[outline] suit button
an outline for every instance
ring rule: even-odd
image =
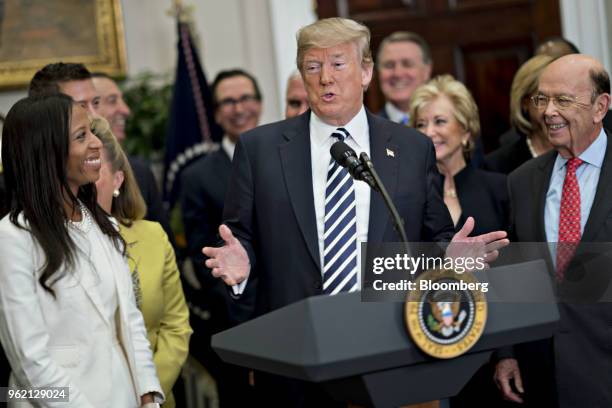
[[[320,281],[315,281],[314,284],[314,288],[318,290],[322,289],[322,282]]]

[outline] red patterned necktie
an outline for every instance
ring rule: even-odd
[[[581,238],[580,223],[581,219],[580,210],[581,203],[579,186],[576,175],[576,169],[584,162],[578,158],[572,158],[565,163],[567,168],[562,190],[559,221],[558,242],[556,257],[556,277],[558,281],[562,281],[568,266],[573,256],[577,246]]]

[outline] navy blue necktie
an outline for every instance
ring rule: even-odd
[[[332,157],[329,165],[326,188],[325,201],[323,282],[323,292],[332,295],[345,291],[357,291],[357,238],[356,215],[356,204],[354,182],[347,169],[337,164]],[[343,128],[338,128],[331,136],[343,142],[350,134]]]

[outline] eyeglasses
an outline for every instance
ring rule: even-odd
[[[287,102],[288,106],[294,109],[298,109],[302,107],[304,105],[308,102],[297,99],[288,99]]]
[[[560,109],[565,109],[575,105],[582,108],[587,108],[591,106],[591,103],[586,103],[578,101],[578,97],[566,95],[563,95],[551,97],[541,94],[536,94],[529,99],[533,102],[533,106],[539,109],[545,109],[548,105],[550,100],[552,100],[554,105],[555,106]]]
[[[247,94],[240,97],[239,99],[229,98],[222,99],[218,104],[219,108],[224,109],[233,109],[239,104],[249,105],[260,99],[256,96]]]

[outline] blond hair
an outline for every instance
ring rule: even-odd
[[[422,85],[414,91],[410,99],[410,106],[409,110],[410,114],[409,125],[414,127],[416,122],[418,111],[423,107],[437,98],[441,96],[446,96],[451,102],[453,106],[453,115],[455,119],[466,131],[470,133],[470,139],[467,145],[463,149],[465,155],[469,157],[469,153],[474,149],[474,139],[480,135],[480,125],[478,108],[470,92],[465,85],[450,75],[440,75]]]
[[[353,20],[337,17],[319,20],[302,28],[297,32],[297,54],[296,61],[298,70],[302,71],[304,55],[308,50],[315,48],[328,48],[347,43],[352,43],[356,44],[361,62],[365,66],[373,64],[372,55],[370,48],[370,30],[365,26]]]
[[[126,155],[117,139],[111,131],[109,123],[104,118],[94,118],[91,125],[92,131],[101,141],[112,170],[113,174],[118,171],[122,171],[124,175],[124,181],[119,190],[120,192],[119,196],[113,198],[112,204],[111,215],[117,219],[120,223],[129,227],[135,221],[143,219],[146,213],[147,208]]]
[[[518,70],[515,75],[511,86],[510,101],[510,120],[513,126],[525,135],[529,135],[533,129],[528,113],[523,110],[523,102],[524,98],[532,96],[537,91],[539,79],[542,72],[555,58],[548,55],[536,55],[525,62]]]

